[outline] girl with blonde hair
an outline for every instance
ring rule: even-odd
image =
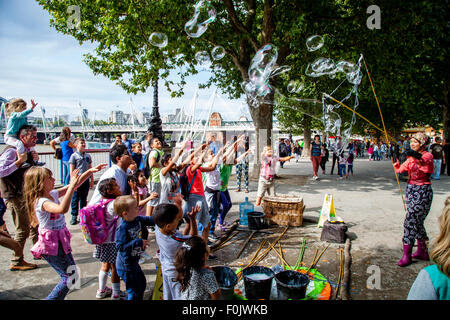
[[[5,105],[6,112],[9,117],[5,134],[5,143],[16,148],[19,153],[22,154],[28,152],[24,145],[22,141],[17,138],[18,133],[20,129],[23,125],[27,124],[27,117],[34,109],[37,105],[32,98],[31,100],[32,108],[27,110],[27,105],[26,101],[20,98],[16,98],[7,102]],[[23,168],[31,167],[29,163],[25,162],[20,166]],[[41,166],[46,163],[35,163]],[[34,151],[34,148],[32,148],[28,151]]]
[[[438,220],[440,228],[440,233],[433,245],[430,255],[431,260],[435,263],[421,270],[411,288],[407,300],[450,300],[450,197],[448,197],[445,202],[444,210]]]
[[[79,169],[74,170],[71,175],[70,184],[58,189],[54,189],[55,180],[50,170],[42,167],[32,167],[25,173],[24,182],[24,189],[26,204],[30,216],[31,226],[36,227],[39,223],[39,237],[37,242],[30,250],[34,257],[38,258],[43,257],[55,270],[60,275],[61,279],[46,299],[49,300],[63,300],[70,289],[67,282],[69,277],[76,271],[75,267],[69,275],[69,267],[75,265],[71,252],[70,240],[71,235],[66,226],[65,218],[64,214],[68,211],[74,191],[90,176],[94,173],[102,169],[107,164],[100,164],[79,176]],[[59,200],[60,197],[64,197],[61,203]]]

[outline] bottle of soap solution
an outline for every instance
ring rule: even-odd
[[[253,212],[254,210],[254,205],[250,202],[248,201],[248,197],[245,197],[245,202],[242,203],[238,206],[240,206],[239,215],[239,221],[240,225],[247,226],[248,226],[248,218],[247,213],[249,212]]]

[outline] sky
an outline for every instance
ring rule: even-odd
[[[72,120],[80,114],[78,102],[89,111],[89,119],[95,115],[96,120],[106,120],[112,110],[121,110],[126,113],[130,113],[129,99],[132,98],[135,109],[145,112],[151,112],[153,103],[153,89],[149,88],[146,93],[129,96],[120,86],[100,75],[95,76],[90,69],[83,61],[83,54],[93,51],[95,45],[89,44],[81,46],[73,37],[59,33],[50,26],[50,15],[38,5],[35,0],[0,0],[0,96],[9,99],[16,97],[24,98],[29,103],[31,98],[46,110],[46,117],[57,115],[69,114]],[[205,71],[188,78],[184,96],[180,98],[171,98],[162,81],[159,82],[159,111],[161,116],[174,113],[175,109],[183,107],[189,109],[198,84],[206,82],[210,73]],[[224,120],[236,120],[241,116],[243,108],[249,117],[248,111],[243,98],[239,100],[230,100],[218,89],[218,93],[221,98],[216,98],[212,110],[219,112]],[[206,118],[208,110],[208,103],[215,87],[199,90],[196,107],[196,118]],[[37,108],[30,116],[41,116],[41,108]]]

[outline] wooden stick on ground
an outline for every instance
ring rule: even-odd
[[[270,251],[273,248],[270,244],[269,246],[261,255],[261,256],[256,259],[252,264],[253,265],[257,263],[263,259]],[[287,231],[289,227],[288,225],[276,240],[275,240],[274,244],[276,244]]]
[[[283,263],[288,266],[290,267],[290,265],[286,262],[281,253],[279,253],[275,247],[274,246],[274,245],[269,242],[269,245],[272,250],[273,248],[273,250],[278,256],[282,262]]]
[[[235,259],[238,259],[241,254],[244,250],[246,246],[251,239],[257,231],[252,231],[250,235],[243,245],[241,249],[237,255]]]
[[[227,239],[234,230],[238,228],[239,224],[239,219],[236,219],[231,225],[229,229],[229,230],[226,231],[224,235],[221,236],[219,240],[214,243],[210,246],[210,250],[212,250],[219,246],[220,245],[225,241],[227,240]]]
[[[227,244],[231,243],[229,241],[239,233],[239,231],[237,231],[229,237],[227,238],[217,246],[210,250],[213,252],[218,250],[221,249],[226,246],[225,244],[229,245]],[[230,241],[233,242],[235,241]]]
[[[279,250],[281,255],[282,265],[282,266],[284,270],[284,266],[287,264],[284,264],[285,258],[284,260],[284,256],[282,250],[281,243],[279,240],[278,244],[279,246]]]
[[[343,292],[341,289],[341,299],[344,300],[350,300],[350,274],[351,256],[350,254],[351,242],[350,238],[347,238],[345,245],[345,263],[343,279],[343,287],[344,285]]]
[[[343,250],[341,247],[338,252],[339,252],[339,256],[340,264],[338,280],[336,288],[336,290],[334,293],[334,298],[332,299],[336,300],[338,296],[338,294],[341,288],[341,284],[343,276],[344,260]]]
[[[315,268],[324,252],[327,250],[330,245],[329,243],[328,246],[324,248],[318,257],[313,262],[312,268]]]
[[[254,265],[263,259],[270,251],[273,247],[269,245],[269,246],[258,258],[255,254],[255,259],[249,263],[246,267],[252,266]],[[289,227],[289,224],[275,241],[274,243],[276,244],[287,231]],[[241,271],[238,281],[240,281],[242,278],[242,273]],[[261,247],[262,249],[262,246]]]

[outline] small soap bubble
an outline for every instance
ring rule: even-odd
[[[207,65],[211,63],[210,57],[207,51],[200,51],[195,54],[195,59],[199,65]]]
[[[166,47],[168,43],[168,38],[166,34],[162,33],[155,32],[151,34],[149,38],[149,42],[153,45],[160,48]]]
[[[217,46],[212,49],[211,53],[212,59],[216,61],[222,59],[226,54],[225,49],[221,46]]]
[[[324,41],[322,36],[318,35],[313,35],[307,39],[306,44],[307,47],[309,52],[315,51],[319,49],[324,45]]]

